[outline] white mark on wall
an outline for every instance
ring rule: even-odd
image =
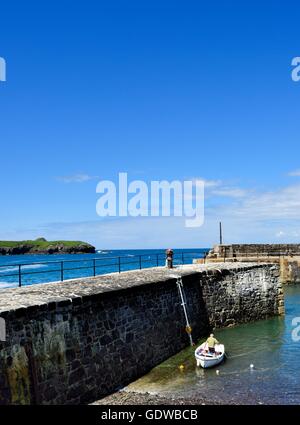
[[[0,317],[0,341],[6,341],[6,324],[5,319],[4,319]]]

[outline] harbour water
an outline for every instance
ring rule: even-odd
[[[56,282],[61,280],[62,266],[63,261],[63,280],[93,276],[94,272],[98,275],[116,272],[120,270],[123,271],[149,267],[162,266],[165,264],[165,250],[161,249],[155,250],[97,250],[96,254],[30,255],[0,256],[0,289],[19,286],[19,264],[22,264],[22,286],[38,283]],[[191,265],[193,258],[201,258],[208,249],[207,248],[201,249],[186,249],[174,250],[174,264],[179,264],[183,262]],[[122,257],[119,266],[119,261],[118,257]]]
[[[188,348],[156,367],[149,373],[127,387],[126,391],[157,394],[169,398],[188,398],[208,403],[237,404],[300,404],[300,341],[293,341],[292,336],[293,327],[292,320],[296,317],[300,317],[300,284],[285,287],[286,315],[265,320],[215,331],[216,338],[224,343],[227,353],[227,360],[216,368],[208,369],[197,368],[194,356],[194,347]],[[197,345],[204,341],[200,340]]]
[[[216,338],[225,344],[227,355],[227,361],[213,369],[197,368],[194,356],[194,347],[189,347],[156,367],[151,372],[128,386],[124,391],[156,394],[169,398],[186,398],[207,403],[238,404],[300,404],[300,342],[292,338],[292,333],[295,328],[292,324],[293,319],[300,316],[300,285],[284,286],[286,315],[270,319],[215,331]],[[0,288],[17,286],[18,282],[16,272],[19,264],[25,264],[24,285],[60,280],[59,262],[66,261],[67,267],[64,274],[66,279],[91,276],[91,267],[94,258],[100,259],[97,274],[116,272],[116,257],[123,257],[122,270],[129,270],[139,268],[135,256],[143,255],[143,267],[152,267],[157,265],[157,254],[159,254],[160,265],[164,265],[164,250],[115,250],[113,251],[100,251],[95,254],[57,255],[38,255],[4,256],[0,257]],[[206,249],[183,250],[185,263],[191,263],[193,258],[202,256]],[[204,341],[200,340],[197,345]],[[179,258],[174,262],[182,260]]]

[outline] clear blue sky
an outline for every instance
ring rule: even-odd
[[[49,238],[84,239],[104,248],[137,248],[209,246],[217,241],[217,222],[223,220],[225,242],[295,242],[300,240],[300,116],[300,84],[291,80],[291,59],[300,55],[299,29],[300,5],[295,1],[208,2],[196,1],[18,1],[12,1],[1,4],[0,55],[7,61],[7,81],[0,84],[1,197],[0,220],[0,239],[34,238],[40,236]],[[130,179],[167,180],[201,177],[207,180],[205,225],[196,230],[186,229],[175,219],[100,219],[94,210],[97,198],[95,190],[98,179],[115,179],[120,171],[127,171]]]

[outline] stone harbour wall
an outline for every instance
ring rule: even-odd
[[[276,263],[280,265],[280,278],[282,283],[287,284],[300,283],[300,244],[234,244],[232,245],[215,245],[209,252],[205,259],[194,259],[195,263],[213,263],[238,261],[239,262],[251,262]]]
[[[280,263],[280,278],[282,282],[283,283],[288,284],[292,284],[299,283],[300,281],[300,256],[293,256],[291,257],[284,257],[280,258],[279,265]]]
[[[0,291],[0,317],[6,321],[6,341],[0,342],[0,404],[80,404],[92,402],[114,391],[146,373],[155,366],[178,352],[189,344],[184,316],[174,274],[182,277],[189,319],[193,329],[192,334],[195,341],[209,333],[212,328],[233,325],[284,313],[282,289],[278,279],[279,271],[278,266],[270,264],[196,265],[184,266],[170,271],[163,267],[108,275],[62,283],[34,285],[29,287],[9,289]]]
[[[231,326],[241,323],[245,323],[266,318],[271,316],[284,314],[284,299],[283,290],[279,278],[279,267],[276,265],[266,265],[250,267],[250,266],[244,268],[242,264],[235,270],[240,270],[233,274],[230,271],[230,266],[226,269],[223,263],[219,271],[222,276],[214,275],[202,283],[203,294],[210,324],[213,328],[217,328]]]
[[[207,258],[224,258],[244,256],[251,256],[252,253],[255,257],[259,254],[261,256],[278,256],[279,254],[284,255],[300,255],[300,244],[227,244],[229,245],[224,244],[222,245],[218,244],[213,247],[210,251]]]

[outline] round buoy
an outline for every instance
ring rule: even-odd
[[[253,369],[254,367],[254,365],[252,364],[250,364],[250,368]]]

